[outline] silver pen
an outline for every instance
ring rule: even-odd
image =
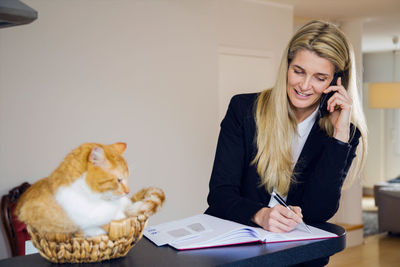
[[[282,197],[274,191],[273,190],[272,195],[277,202],[281,205],[285,207],[291,211],[294,212],[286,203]],[[305,224],[303,220],[301,222],[310,233],[311,233],[311,231],[309,227]]]

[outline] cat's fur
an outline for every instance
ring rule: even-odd
[[[127,146],[123,142],[110,145],[105,145],[90,143],[86,143],[71,152],[50,176],[35,183],[21,196],[16,208],[16,214],[20,220],[42,232],[61,233],[72,233],[81,231],[87,236],[94,236],[106,233],[102,226],[113,220],[119,220],[146,210],[148,204],[139,202],[133,204],[127,196],[129,192],[128,179],[129,171],[125,159],[121,156]],[[162,203],[164,195],[161,190],[162,200],[158,199],[157,206]]]

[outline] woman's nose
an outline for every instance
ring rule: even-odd
[[[306,90],[310,88],[311,86],[311,77],[304,77],[300,85],[300,86],[302,90]]]

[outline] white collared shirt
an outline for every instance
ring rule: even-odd
[[[306,141],[316,120],[318,113],[318,107],[317,107],[310,116],[309,116],[304,120],[297,125],[297,132],[293,135],[292,144],[292,157],[293,165],[295,165],[298,159]],[[274,206],[279,203],[272,197],[271,198],[268,205],[268,206],[272,208]],[[282,197],[286,202],[287,196]]]
[[[292,160],[294,165],[295,165],[303,148],[305,143],[312,128],[316,120],[318,113],[318,107],[317,107],[310,116],[309,116],[304,120],[297,125],[297,133],[294,134],[292,141]]]

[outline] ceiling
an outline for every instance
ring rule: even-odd
[[[275,2],[278,4],[286,4],[294,6],[294,16],[304,21],[304,18],[316,18],[328,20],[340,23],[341,22],[357,19],[361,19],[363,22],[362,47],[363,52],[386,51],[400,48],[400,43],[396,46],[392,43],[393,36],[400,36],[400,0],[268,0],[268,2]]]

